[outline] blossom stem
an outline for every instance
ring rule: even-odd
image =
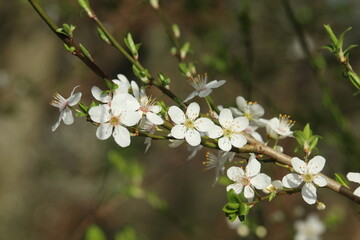
[[[56,35],[68,46],[74,47],[74,49],[71,53],[76,56],[82,61],[98,76],[103,79],[108,88],[111,89],[112,84],[108,77],[99,67],[96,63],[82,52],[78,45],[75,44],[72,38],[56,31],[60,28],[55,24],[55,23],[45,12],[35,0],[28,0],[29,2],[35,10],[43,20]]]

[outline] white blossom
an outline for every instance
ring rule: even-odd
[[[321,156],[315,156],[307,163],[300,159],[296,157],[291,159],[292,167],[298,173],[291,173],[284,176],[282,180],[283,184],[286,188],[295,188],[299,186],[303,182],[305,183],[302,188],[301,193],[302,197],[306,203],[311,204],[315,204],[317,197],[317,190],[314,184],[320,187],[323,187],[327,185],[327,181],[324,177],[319,175],[320,172],[324,167],[326,160]]]
[[[59,94],[59,93],[55,92],[53,96],[53,100],[50,103],[50,105],[59,108],[60,114],[58,120],[52,127],[52,131],[56,130],[60,124],[61,120],[67,125],[71,125],[74,121],[74,116],[73,118],[72,112],[69,107],[70,105],[70,107],[74,106],[79,103],[82,95],[82,93],[78,92],[79,93],[74,93],[75,89],[80,86],[75,86],[77,87],[74,87],[69,98],[66,99]]]
[[[360,185],[360,173],[354,172],[349,172],[347,175],[348,180],[353,181],[351,182],[359,183]],[[360,187],[358,187],[354,192],[355,195],[360,197]]]
[[[259,121],[264,124],[265,124],[267,133],[271,138],[276,139],[282,139],[288,137],[292,137],[293,132],[289,129],[294,125],[295,122],[291,120],[289,116],[280,114],[278,118],[275,117],[269,120],[264,119],[260,119]]]
[[[240,116],[246,117],[250,121],[250,125],[257,126],[259,125],[259,120],[264,114],[264,108],[260,105],[255,102],[247,102],[243,97],[239,96],[236,99],[237,108],[232,107],[230,108],[235,117]]]
[[[294,225],[296,232],[294,239],[297,240],[321,240],[320,236],[325,232],[325,226],[320,220],[317,216],[318,215],[311,214],[303,221],[296,221]]]
[[[256,131],[258,127],[259,126],[253,126],[249,125],[244,131],[246,133],[250,135],[258,141],[262,143],[264,143],[264,142],[261,135]]]
[[[140,120],[139,128],[140,130],[146,132],[150,134],[154,134],[156,130],[156,125],[149,121],[148,119],[144,118]],[[146,145],[145,149],[145,153],[147,152],[150,147],[152,142],[152,138],[150,137],[146,137],[144,143]]]
[[[135,110],[139,108],[139,104],[136,99],[132,96],[128,94],[119,94],[115,95],[110,104],[105,104],[93,107],[89,111],[90,118],[95,122],[100,123],[99,127],[97,128],[96,135],[98,139],[103,140],[108,139],[112,134],[114,138],[116,143],[122,147],[126,147],[130,145],[130,134],[126,126],[132,126],[136,125],[139,121],[141,117]]]
[[[137,111],[140,115],[141,116],[145,115],[147,119],[151,122],[156,125],[161,125],[165,122],[164,121],[158,114],[159,114],[161,110],[160,106],[155,104],[154,100],[150,99],[148,96],[147,97],[143,88],[140,90],[138,86],[135,81],[131,81],[131,86],[133,93],[134,97],[138,100],[140,105],[138,110]]]
[[[244,117],[238,117],[234,119],[230,110],[231,109],[222,109],[219,116],[219,122],[221,127],[214,125],[208,132],[209,137],[214,139],[219,137],[218,144],[220,149],[224,151],[230,151],[233,146],[239,148],[243,147],[247,143],[247,139],[241,132],[247,128],[249,124],[249,120]]]
[[[271,184],[264,189],[263,188],[263,192],[267,194],[272,193],[277,193],[279,189],[280,190],[283,189],[283,185],[281,181],[279,180],[275,180],[271,182]]]
[[[171,119],[176,125],[171,129],[171,134],[174,138],[179,139],[185,139],[190,145],[195,146],[199,145],[201,141],[201,137],[200,132],[207,132],[214,124],[210,119],[206,118],[198,118],[200,111],[200,106],[196,103],[191,103],[188,107],[185,114],[179,107],[175,106],[171,106],[168,111],[168,113]]]
[[[202,76],[200,75],[194,77],[190,77],[189,79],[189,83],[195,88],[195,91],[190,94],[184,101],[185,102],[189,101],[190,100],[196,96],[203,98],[207,96],[211,93],[213,88],[217,88],[221,86],[227,82],[224,80],[219,80],[221,81],[214,80],[208,83],[207,82],[207,76],[206,74]]]
[[[130,86],[130,84],[127,78],[123,74],[119,74],[117,75],[118,79],[112,79],[113,83],[117,85],[117,87],[111,94],[105,92],[98,87],[97,86],[93,86],[91,89],[92,94],[95,99],[101,102],[106,103],[110,103],[112,99],[115,95],[120,94],[128,93],[128,90]]]
[[[227,174],[228,178],[236,183],[228,185],[226,189],[229,191],[232,189],[239,195],[244,190],[244,197],[248,199],[249,202],[253,200],[254,196],[254,188],[261,190],[269,186],[271,182],[271,178],[267,175],[263,173],[260,173],[261,166],[260,162],[256,159],[254,154],[251,154],[249,161],[246,167],[245,166],[245,171],[241,168],[235,166],[231,167],[227,170]]]
[[[218,180],[220,173],[223,174],[225,169],[225,164],[227,161],[231,162],[235,155],[235,153],[234,152],[230,152],[218,151],[218,154],[216,155],[211,152],[207,152],[206,157],[206,161],[202,163],[205,165],[205,166],[207,170],[214,168],[215,168],[215,179],[213,185],[214,186]]]

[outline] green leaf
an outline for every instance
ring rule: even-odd
[[[184,58],[185,60],[186,56],[190,50],[190,44],[189,42],[185,42],[183,46],[181,47],[180,52],[180,56],[183,60]]]
[[[331,53],[335,53],[336,51],[336,50],[332,45],[328,44],[329,45],[322,46],[321,49],[323,49],[327,50]]]
[[[100,38],[108,44],[112,44],[111,43],[109,39],[101,28],[97,28],[97,31]]]
[[[271,202],[272,201],[275,196],[276,198],[277,193],[275,192],[271,192],[269,196],[269,202]]]
[[[167,86],[169,85],[171,80],[169,79],[171,78],[165,77],[165,75],[161,73],[158,73],[158,76],[160,81],[163,86]]]
[[[324,25],[325,29],[327,32],[329,36],[333,46],[334,46],[334,48],[338,46],[338,40],[334,33],[333,32],[330,26],[331,25],[325,24]]]
[[[104,233],[101,229],[101,228],[96,225],[90,225],[87,230],[85,234],[84,240],[106,240],[106,237]]]
[[[348,58],[349,51],[354,48],[360,46],[356,44],[351,44],[353,45],[348,46],[344,52],[344,55],[348,57],[346,58]]]
[[[343,186],[347,187],[348,188],[349,188],[348,183],[349,185],[349,182],[346,178],[346,177],[341,174],[337,173],[335,173],[335,180]]]
[[[232,189],[229,189],[231,190],[227,192],[227,198],[229,202],[237,203],[241,203],[241,200],[239,195]]]
[[[241,203],[239,207],[238,215],[240,216],[243,215],[247,215],[249,213],[250,209],[249,205],[245,204],[246,203]]]
[[[65,43],[64,42],[64,46],[67,51],[73,54],[74,54],[76,49],[75,48],[74,46],[70,46]]]
[[[177,24],[173,24],[172,26],[172,30],[175,37],[175,38],[179,38],[180,36],[180,29],[178,25]]]
[[[238,212],[240,205],[239,203],[230,202],[228,203],[223,207],[222,211],[224,211],[226,213],[234,213]]]
[[[353,28],[351,27],[348,28],[342,33],[341,34],[338,41],[337,49],[341,49],[342,51],[343,46],[343,42],[345,34]]]
[[[125,36],[124,41],[126,45],[131,52],[134,58],[137,59],[138,57],[138,51],[141,45],[142,44],[135,44],[133,40],[132,36],[129,32],[126,37]]]
[[[79,47],[83,54],[87,57],[92,61],[93,61],[93,59],[91,55],[87,49],[86,49],[80,42]]]
[[[231,214],[226,214],[227,217],[230,222],[234,222],[238,216],[236,213],[229,213]]]

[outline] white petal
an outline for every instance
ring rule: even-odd
[[[236,103],[239,109],[240,109],[243,113],[245,110],[248,106],[248,105],[246,101],[242,96],[238,96],[236,99]]]
[[[223,129],[220,127],[214,124],[213,127],[208,130],[208,136],[213,139],[215,139],[221,137],[223,134]]]
[[[249,125],[249,120],[247,118],[243,117],[239,117],[237,118],[236,118],[232,121],[232,125],[231,129],[235,132],[240,132],[246,129]]]
[[[61,111],[58,119],[56,123],[52,126],[52,130],[53,132],[57,129],[61,122],[64,112],[62,111]]]
[[[103,140],[107,139],[111,136],[113,128],[109,123],[103,123],[97,128],[96,135],[98,139]]]
[[[199,92],[195,91],[191,93],[184,101],[185,102],[189,101],[190,100],[199,94],[197,93]]]
[[[359,187],[353,192],[354,194],[355,195],[359,197],[360,197],[360,187]]]
[[[164,120],[158,115],[152,112],[148,112],[146,115],[147,119],[151,122],[156,125],[162,125],[164,122]]]
[[[273,180],[271,184],[277,189],[282,189],[283,187],[283,185],[281,181],[279,180],[275,180],[274,182]]]
[[[90,117],[93,121],[98,123],[102,123],[106,122],[110,120],[111,116],[109,112],[110,111],[110,107],[106,104],[105,105],[95,106],[91,108],[90,107],[89,113]]]
[[[206,84],[206,87],[209,88],[217,88],[221,86],[227,82],[224,80],[216,81],[218,80],[214,80]]]
[[[72,95],[67,99],[68,103],[69,106],[73,106],[79,103],[81,99],[82,93],[78,92],[78,93]]]
[[[327,185],[327,181],[326,178],[323,177],[318,175],[315,175],[313,181],[314,183],[320,187],[323,187]]]
[[[114,138],[116,143],[122,147],[126,147],[130,145],[131,140],[130,139],[130,134],[128,130],[124,127],[119,125],[117,125],[114,130],[113,135]]]
[[[252,154],[247,165],[245,169],[246,175],[246,176],[251,177],[253,177],[259,174],[261,167],[261,165],[259,161],[255,158],[253,154]],[[267,185],[268,186],[270,183]]]
[[[118,88],[116,89],[114,94],[117,95],[117,94],[128,93],[128,92],[130,85],[130,84],[127,78],[123,74],[119,74],[117,75],[118,79],[114,79],[113,82],[118,85]]]
[[[257,104],[254,104],[250,106],[252,116],[256,118],[259,118],[263,116],[264,114],[264,109],[261,105]]]
[[[292,166],[296,172],[301,173],[299,174],[303,174],[307,172],[307,165],[304,161],[299,159],[300,158],[295,157],[291,159]]]
[[[136,112],[130,111],[123,111],[120,117],[120,119],[121,123],[127,126],[133,126],[137,124],[140,120],[142,116]]]
[[[210,88],[206,88],[204,89],[200,89],[202,90],[198,91],[199,93],[199,97],[203,98],[204,97],[208,96],[212,91],[212,89]]]
[[[201,137],[199,132],[194,129],[188,129],[185,134],[185,138],[188,143],[192,146],[198,146],[201,142]]]
[[[227,170],[227,175],[229,179],[236,182],[241,180],[245,175],[244,171],[243,169],[238,167],[233,166],[231,167]]]
[[[245,198],[249,199],[253,199],[254,195],[254,191],[251,187],[247,185],[247,186],[244,187],[244,194]]]
[[[187,108],[186,112],[186,116],[190,119],[194,121],[199,115],[200,109],[200,107],[198,103],[194,102],[190,104]]]
[[[323,170],[326,161],[324,157],[320,156],[315,156],[309,161],[307,165],[308,167],[308,173],[312,174],[316,174]]]
[[[257,175],[250,180],[251,184],[252,185],[256,188],[260,190],[267,188],[271,183],[271,178],[267,175],[263,173],[261,173]]]
[[[74,120],[71,110],[68,108],[66,108],[63,110],[63,114],[62,118],[64,122],[67,125],[69,125],[73,124]]]
[[[239,183],[233,183],[235,184],[231,184],[226,187],[226,190],[229,191],[232,189],[236,192],[234,193],[240,194],[242,191],[243,187],[244,186]]]
[[[131,84],[132,92],[135,98],[139,100],[140,98],[140,92],[139,87],[135,81],[131,81]]]
[[[173,122],[176,124],[181,124],[185,122],[186,118],[184,113],[179,107],[175,106],[171,106],[168,111],[168,114]]]
[[[285,175],[282,180],[283,185],[287,188],[295,188],[299,186],[303,181],[303,180],[299,174],[294,173],[290,173],[290,174]]]
[[[112,101],[111,102],[111,108],[114,114],[117,114],[117,112],[123,109],[129,110],[133,110],[134,111],[139,109],[140,107],[140,105],[137,99],[131,95],[127,93],[123,93],[125,94],[118,94],[114,96]]]
[[[184,125],[175,125],[171,130],[171,134],[174,138],[179,139],[183,139],[185,138],[186,128]]]
[[[310,204],[310,205],[315,203],[317,198],[317,196],[316,191],[317,191],[315,186],[311,183],[306,183],[302,188],[301,193],[303,198],[306,203]]]
[[[354,172],[349,172],[347,175],[348,180],[353,182],[360,183],[360,173]]]
[[[246,137],[240,134],[232,134],[231,137],[231,144],[236,147],[238,148],[242,148],[247,142],[247,141]]]
[[[227,128],[229,128],[231,125],[233,118],[232,114],[230,109],[225,109],[227,108],[220,110],[219,121],[222,127]]]
[[[219,139],[218,144],[219,148],[224,151],[230,151],[232,147],[231,141],[230,138],[226,137],[223,137]]]
[[[200,118],[198,119],[194,122],[195,124],[196,129],[202,132],[206,132],[210,130],[214,125],[214,124],[210,119],[206,118]]]
[[[161,107],[158,105],[151,105],[153,106],[149,106],[151,107],[149,108],[151,112],[156,113],[156,114],[160,112],[161,111]]]
[[[97,86],[93,86],[91,89],[91,92],[95,99],[104,103],[112,102],[111,101],[111,96],[109,94],[105,93],[103,93],[103,91],[99,88]]]

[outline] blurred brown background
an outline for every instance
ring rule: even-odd
[[[93,85],[106,89],[101,80],[78,59],[65,51],[62,43],[50,30],[25,0],[0,2],[0,239],[56,240],[69,239],[81,239],[88,225],[94,223],[101,227],[109,239],[114,239],[114,234],[129,226],[143,239],[239,239],[236,231],[229,229],[221,209],[226,201],[225,187],[221,185],[212,186],[214,171],[203,171],[204,149],[194,160],[186,161],[188,154],[185,145],[171,150],[165,142],[154,142],[148,153],[144,154],[143,139],[132,138],[132,148],[124,149],[117,147],[113,140],[101,141],[95,137],[95,127],[78,117],[74,125],[66,126],[62,123],[56,132],[51,132],[51,125],[58,119],[58,110],[48,105],[55,90],[67,98],[73,87],[79,84],[83,103],[90,104],[92,100],[90,90]],[[264,106],[266,110],[265,118],[270,118],[281,113],[290,114],[297,123],[293,129],[301,129],[309,121],[316,134],[324,136],[319,145],[319,153],[327,159],[325,173],[360,171],[359,137],[360,107],[359,96],[354,96],[355,89],[342,75],[340,66],[332,56],[319,48],[329,42],[322,24],[329,23],[337,34],[352,26],[345,40],[345,45],[360,43],[360,2],[355,0],[290,1],[297,20],[305,34],[313,58],[321,62],[322,70],[314,71],[297,41],[297,35],[284,7],[284,1],[253,1],[237,0],[217,1],[195,0],[164,1],[159,2],[171,22],[179,24],[182,33],[181,40],[191,42],[193,53],[188,57],[196,62],[199,73],[207,72],[210,79],[227,79],[227,84],[214,91],[214,98],[218,104],[226,106],[234,104],[236,96],[241,95]],[[169,54],[171,46],[162,23],[146,1],[122,0],[91,1],[99,17],[120,41],[130,31],[136,42],[142,42],[140,61],[154,73],[161,72],[172,78],[171,88],[181,97],[186,97],[192,90],[178,70],[176,59]],[[58,25],[65,23],[76,25],[75,40],[88,48],[95,60],[109,76],[115,78],[117,73],[124,73],[130,80],[135,79],[129,63],[115,50],[97,37],[96,28],[75,1],[44,0],[39,2]],[[266,239],[292,239],[294,233],[293,222],[317,210],[312,206],[306,206],[299,195],[276,198],[273,202],[259,205],[249,214],[255,225],[264,225],[268,231]],[[327,205],[326,211],[316,212],[328,227],[323,239],[360,239],[358,205],[328,190],[320,189],[318,198]],[[171,214],[162,213],[140,197],[136,200],[119,192],[126,187],[126,179],[107,161],[110,150],[118,151],[128,161],[136,161],[144,167],[142,188],[150,192],[157,192],[158,197],[166,201]],[[340,127],[326,102],[327,87],[342,112],[346,123]],[[354,49],[350,55],[353,68],[360,72],[360,49]],[[293,154],[295,141],[291,139],[279,142],[288,154]],[[279,172],[271,166],[264,166],[265,172],[279,180],[286,172]],[[171,104],[169,100],[156,90],[151,90],[152,95]],[[246,239],[258,239],[252,232]]]

